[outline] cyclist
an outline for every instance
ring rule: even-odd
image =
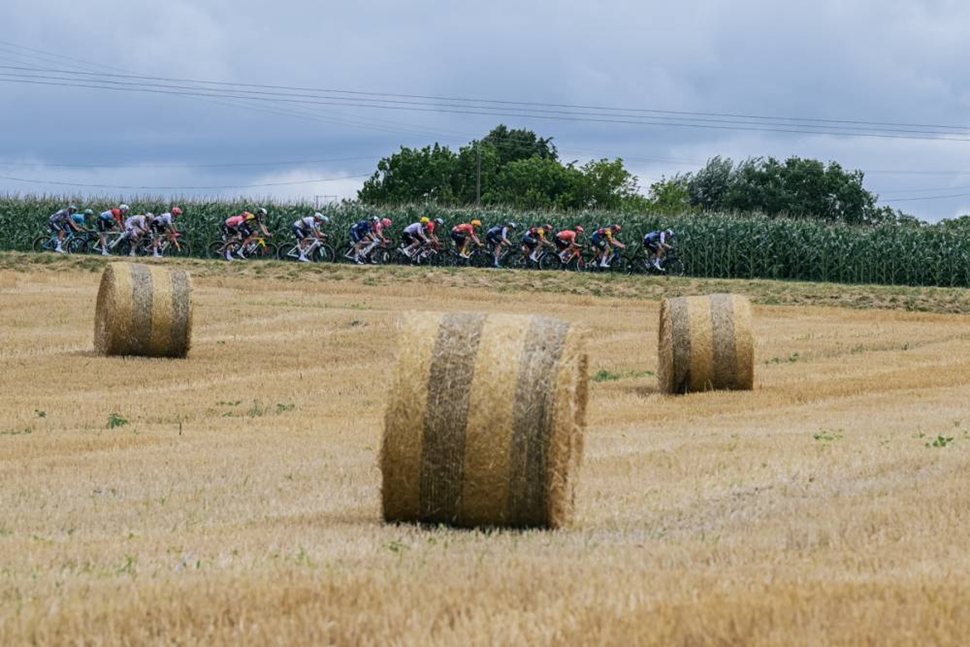
[[[577,241],[579,236],[584,234],[584,227],[577,225],[573,230],[567,229],[556,234],[554,241],[557,248],[560,259],[563,263],[567,263],[580,253],[580,246]]]
[[[508,222],[508,223],[490,228],[486,233],[486,242],[492,245],[492,249],[494,258],[494,266],[501,269],[500,259],[505,248],[510,248],[513,244],[510,238],[511,232],[515,231],[518,225],[514,222]]]
[[[149,212],[143,215],[137,215],[129,217],[125,222],[125,237],[129,242],[129,256],[135,257],[139,241],[150,229],[155,216]]]
[[[403,229],[401,239],[404,246],[404,252],[409,258],[413,259],[415,254],[421,246],[431,243],[429,229],[433,229],[430,219],[425,216],[417,222],[412,223]]]
[[[82,212],[77,212],[71,215],[71,218],[81,231],[89,231],[87,224],[88,218],[93,218],[94,214],[93,209],[87,209]]]
[[[230,239],[237,236],[241,241],[251,235],[252,233],[247,216],[254,216],[248,212],[243,213],[229,218],[224,222],[221,228],[222,230],[224,241],[223,249],[225,253],[225,258],[228,262],[233,260],[228,245]]]
[[[175,243],[177,231],[174,220],[183,213],[180,207],[175,206],[168,212],[156,216],[151,225],[153,236],[153,257],[158,258],[161,256],[159,249],[162,235],[166,235],[171,243]]]
[[[441,245],[437,234],[437,228],[445,226],[445,221],[439,217],[430,221],[427,226],[427,235],[436,249]]]
[[[550,235],[554,227],[548,223],[540,227],[532,227],[523,235],[522,246],[523,255],[529,260],[534,262],[538,260],[537,252],[540,247],[549,247],[554,249],[555,245],[546,239],[546,235]]]
[[[248,212],[244,213],[245,221],[244,219],[245,229],[249,233],[244,236],[241,244],[237,252],[237,257],[241,259],[245,259],[244,249],[258,236],[255,232],[254,227],[258,225],[264,237],[272,237],[273,235],[267,228],[265,224],[265,219],[268,215],[268,211],[261,207],[253,213]],[[241,228],[237,228],[237,231],[242,232]]]
[[[363,260],[361,254],[363,247],[372,240],[371,236],[373,229],[372,220],[361,220],[351,226],[351,239],[354,244],[353,248],[354,260],[357,264],[363,264]]]
[[[618,223],[608,227],[598,229],[593,235],[591,239],[592,244],[596,252],[596,260],[601,268],[608,268],[613,255],[613,248],[624,249],[626,246],[614,237],[621,232],[621,227]]]
[[[367,233],[357,247],[364,247],[356,254],[355,261],[359,264],[363,263],[366,258],[373,264],[377,263],[376,259],[368,257],[372,250],[377,246],[388,241],[388,237],[385,234],[385,230],[390,229],[393,223],[390,219],[386,218],[381,219],[377,216],[373,216],[370,221],[369,226],[369,233]]]
[[[127,204],[122,204],[117,207],[101,213],[97,219],[97,228],[99,235],[99,244],[103,257],[111,255],[107,248],[106,233],[123,227],[125,218],[130,210]]]
[[[69,230],[79,231],[79,228],[73,219],[73,215],[77,213],[78,209],[75,205],[71,205],[58,211],[49,217],[49,226],[53,235],[57,236],[55,252],[60,253],[65,253],[62,247],[62,243]]]
[[[304,217],[293,223],[292,230],[298,242],[299,250],[299,261],[304,262],[310,262],[305,253],[311,238],[321,239],[323,235],[321,228],[324,224],[329,224],[329,218],[321,213],[317,212],[311,217]]]
[[[673,230],[668,228],[662,231],[656,231],[650,232],[643,237],[643,246],[654,254],[653,266],[660,271],[664,271],[662,262],[667,250],[672,249],[676,236]]]
[[[477,230],[482,227],[481,221],[477,219],[473,219],[470,223],[462,223],[452,228],[451,235],[452,239],[459,250],[459,254],[466,259],[470,257],[468,250],[469,245],[473,242],[479,247],[483,245],[478,237]]]

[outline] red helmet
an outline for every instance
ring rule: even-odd
[[[172,208],[170,212],[173,217],[179,217],[183,212],[181,208],[177,206],[176,206]]]
[[[612,228],[614,232],[619,233],[621,230],[621,226],[618,224],[616,224],[611,227]]]
[[[388,228],[390,228],[393,224],[391,220],[387,218],[384,218],[381,223],[383,227]]]
[[[584,229],[582,226],[577,225],[575,228],[575,232],[578,234],[583,234],[585,230]]]

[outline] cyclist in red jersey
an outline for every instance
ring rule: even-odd
[[[477,231],[482,225],[481,220],[475,219],[468,223],[464,223],[457,225],[452,229],[451,234],[452,238],[462,257],[467,259],[471,256],[468,250],[469,245],[473,242],[479,247],[483,245],[478,237]]]

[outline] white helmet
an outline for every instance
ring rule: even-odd
[[[146,212],[145,217],[146,219],[151,220],[155,218],[154,214],[150,212]]]
[[[329,224],[330,220],[328,217],[319,212],[314,213],[314,218],[324,223],[325,224]]]
[[[119,210],[123,213],[127,213],[130,211],[130,207],[126,204],[123,204],[119,205]]]

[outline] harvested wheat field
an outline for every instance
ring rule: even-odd
[[[96,356],[91,345],[100,261],[3,255],[0,266],[0,644],[533,644],[943,644],[964,642],[970,631],[970,300],[966,291],[458,271],[181,262],[193,280],[193,345],[186,360]],[[574,518],[563,530],[468,530],[383,523],[378,459],[400,315],[410,310],[546,315],[589,328],[589,406]],[[661,396],[656,377],[660,296],[739,292],[753,301],[755,390]]]

